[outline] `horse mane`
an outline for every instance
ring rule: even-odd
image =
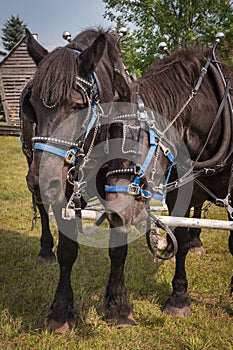
[[[202,68],[205,64],[208,56],[209,56],[209,51],[197,45],[196,47],[179,49],[169,56],[165,56],[163,59],[159,60],[135,83],[139,85],[139,92],[144,101],[145,105],[153,108],[157,112],[168,118],[171,117],[180,110],[184,103],[188,98],[198,79]],[[206,91],[206,95],[208,95],[210,81],[205,78],[206,83],[204,87],[202,86]]]
[[[40,63],[37,71],[34,77],[33,89],[36,89],[40,97],[46,104],[51,105],[55,104],[59,101],[69,100],[70,96],[71,89],[75,86],[75,81],[77,74],[77,69],[76,56],[74,52],[70,50],[65,47],[61,47],[54,50],[46,56]]]
[[[58,48],[49,53],[40,63],[37,71],[34,77],[34,87],[37,91],[41,99],[48,105],[52,105],[58,102],[62,102],[67,100],[71,100],[72,92],[76,85],[76,78],[78,73],[77,54],[72,49],[83,51],[91,45],[98,36],[100,34],[105,34],[107,41],[107,43],[101,64],[99,64],[101,72],[97,78],[102,79],[102,83],[106,82],[106,74],[109,74],[110,70],[110,65],[116,62],[122,65],[118,49],[115,46],[116,38],[109,30],[97,29],[87,29],[75,37],[67,46]]]

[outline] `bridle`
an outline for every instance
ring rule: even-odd
[[[177,153],[175,147],[165,136],[161,137],[159,132],[154,124],[153,118],[146,110],[142,111],[139,105],[143,102],[141,101],[137,105],[137,112],[132,114],[121,115],[115,118],[113,122],[122,124],[123,131],[121,152],[122,150],[122,155],[130,153],[134,153],[141,156],[141,150],[140,150],[142,139],[142,135],[145,131],[148,134],[149,148],[143,162],[140,158],[135,166],[121,169],[117,169],[110,171],[106,174],[106,177],[115,176],[126,175],[126,174],[135,176],[133,182],[126,186],[119,186],[105,185],[105,191],[109,193],[117,193],[119,192],[131,195],[138,199],[148,199],[153,198],[160,201],[164,201],[166,194],[166,184],[168,183],[176,154]],[[152,192],[146,189],[148,182],[153,183],[154,177],[156,170],[156,166],[158,159],[158,153],[161,149],[169,164],[164,186],[153,186]],[[127,128],[138,128],[139,137],[138,148],[137,150],[125,150],[124,147],[127,136]],[[154,159],[152,169],[149,177],[146,176],[146,172]],[[129,124],[132,119],[138,126],[132,126]]]
[[[86,133],[82,134],[81,131],[82,138],[77,142],[73,142],[65,140],[52,137],[36,136],[31,139],[34,143],[34,150],[45,151],[59,156],[63,158],[66,163],[73,165],[75,165],[76,160],[75,159],[78,154],[83,154],[84,146],[87,137],[90,131],[94,125],[98,116],[97,110],[99,103],[99,96],[97,82],[97,78],[95,73],[90,75],[89,80],[76,76],[76,85],[80,88],[84,95],[87,101],[87,111],[85,119],[81,127]],[[44,106],[51,109],[56,107],[56,103],[52,106],[47,107],[42,100]],[[58,146],[69,147],[68,151]]]

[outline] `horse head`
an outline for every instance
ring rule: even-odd
[[[49,53],[34,39],[31,33],[27,30],[27,50],[37,65],[37,71],[32,81],[27,85],[22,94],[21,107],[23,117],[27,122],[35,125],[33,138],[34,146],[33,156],[27,177],[28,187],[39,201],[43,196],[43,201],[50,203],[61,203],[64,199],[67,173],[71,165],[67,159],[70,148],[77,150],[80,147],[85,148],[81,151],[87,152],[90,145],[91,136],[85,135],[91,118],[92,110],[100,102],[105,103],[124,98],[127,85],[125,72],[115,38],[111,33],[97,30],[88,30],[75,37],[67,46],[58,48]]]
[[[176,151],[175,147],[166,136],[162,136],[159,130],[164,130],[165,126],[167,122],[157,113],[146,107],[137,91],[137,81],[130,84],[130,94],[125,95],[128,99],[118,111],[114,117],[115,122],[111,124],[109,131],[110,140],[112,141],[112,148],[117,149],[116,155],[108,162],[107,183],[105,187],[106,193],[106,215],[111,225],[119,232],[129,233],[130,225],[139,223],[147,218],[147,202],[153,195],[155,199],[164,200],[165,196],[164,186],[172,169],[174,158]]]

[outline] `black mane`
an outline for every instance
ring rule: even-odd
[[[174,113],[180,110],[184,103],[188,98],[198,79],[202,68],[205,64],[208,56],[208,51],[198,46],[197,47],[191,48],[180,49],[176,51],[170,56],[166,56],[162,59],[158,61],[135,83],[139,85],[140,93],[146,105],[155,108],[153,109],[168,118],[174,116]],[[208,91],[211,91],[209,79],[205,77],[206,81],[204,87],[208,98]],[[191,104],[188,108],[192,106]]]
[[[62,102],[71,100],[71,95],[72,89],[74,89],[76,85],[76,78],[78,74],[78,56],[76,52],[71,49],[83,51],[89,47],[100,34],[104,34],[106,38],[106,46],[103,57],[97,69],[98,73],[98,80],[102,86],[106,81],[106,75],[111,71],[110,66],[114,67],[115,61],[121,69],[122,67],[122,63],[118,48],[115,46],[116,38],[109,30],[105,31],[101,29],[88,29],[75,37],[67,46],[57,48],[47,55],[41,62],[35,75],[33,85],[41,99],[45,101],[45,104],[52,105],[58,102],[56,101]]]

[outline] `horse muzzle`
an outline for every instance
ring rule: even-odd
[[[145,201],[135,199],[135,197],[127,194],[116,193],[107,194],[106,216],[111,226],[117,230],[117,232],[125,233],[129,233],[131,224],[135,224],[140,222],[146,219],[147,213],[145,207]]]

